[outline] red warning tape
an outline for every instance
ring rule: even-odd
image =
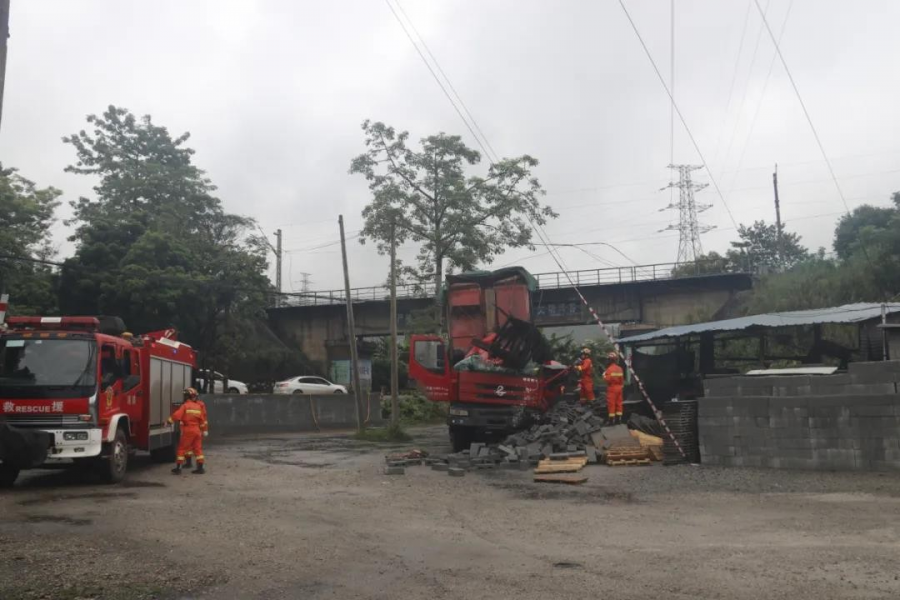
[[[598,315],[594,309],[590,305],[577,286],[573,286],[576,292],[583,303],[588,309],[595,320],[609,340],[614,346],[617,354],[623,357],[627,366],[639,388],[644,398],[651,407],[655,417],[664,428],[683,458],[687,458],[686,454],[660,412],[656,407],[645,388],[643,383],[633,367],[631,359],[622,352],[618,342]]]

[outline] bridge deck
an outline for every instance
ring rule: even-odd
[[[738,268],[732,262],[716,261],[701,261],[687,264],[667,263],[591,269],[565,272],[553,272],[534,274],[540,289],[546,290],[586,286],[613,285],[701,276],[712,276],[725,274],[750,273],[751,269]],[[343,289],[279,294],[271,304],[275,307],[313,306],[345,303],[345,291]],[[390,297],[390,291],[387,285],[351,288],[351,297],[354,302],[384,301]],[[429,298],[435,294],[434,283],[411,284],[397,284],[397,298]]]

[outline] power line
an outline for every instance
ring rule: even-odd
[[[470,120],[495,158],[499,156],[493,148],[474,117],[471,113],[463,100],[456,90],[450,79],[443,70],[440,64],[432,53],[426,42],[417,29],[414,23],[408,16],[399,0],[394,1],[413,31],[416,35],[427,53],[434,63],[438,71],[444,79],[448,86],[455,96],[463,110]]]
[[[476,141],[479,146],[492,163],[496,161],[490,159],[491,155],[459,108],[447,90],[440,78],[430,64],[400,17],[389,0],[385,0],[393,15],[422,60],[441,90],[447,98],[462,121]]]
[[[728,158],[740,123],[743,110],[749,89],[753,71],[762,37],[763,27],[761,23],[758,33],[747,76],[747,81],[743,91],[740,105],[737,112],[734,126],[723,160],[723,164],[727,163]],[[770,5],[770,0],[767,0],[765,10],[767,12]]]
[[[673,97],[659,69],[625,5],[623,0],[618,1],[638,39],[655,72],[671,101],[675,110],[691,141],[693,146],[709,176],[710,180],[728,215],[733,224],[737,227],[737,223],[729,207],[697,142],[687,124],[685,119]]]
[[[845,198],[836,176],[833,168],[816,129],[804,102],[794,79],[781,51],[780,46],[773,33],[758,0],[754,0],[758,10],[760,13],[765,27],[769,34],[779,58],[793,88],[825,162],[838,193],[848,213],[851,212]]]
[[[736,59],[728,98],[725,111],[716,144],[715,152],[712,159],[717,162],[720,150],[722,134],[724,131],[734,92],[740,61],[742,54],[744,43],[749,21],[749,17],[752,6],[752,2],[748,0],[747,5],[747,9],[745,13],[738,51]]]
[[[732,182],[730,193],[736,183],[738,174],[743,163],[758,118],[777,57],[777,55],[773,54],[760,96],[756,105],[747,136],[742,148]],[[783,38],[793,5],[794,0],[790,0],[779,34],[778,38],[779,44]]]

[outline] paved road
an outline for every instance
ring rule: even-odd
[[[405,476],[382,476],[384,447],[354,442],[341,435],[313,435],[231,439],[209,448],[210,468],[207,476],[170,476],[167,467],[141,461],[125,485],[113,487],[79,483],[71,473],[31,473],[13,491],[0,494],[0,599],[161,598],[243,599],[247,598],[492,599],[750,599],[900,598],[900,479],[896,475],[799,473],[683,467],[618,468],[588,467],[589,483],[576,488],[531,483],[528,473],[514,471],[478,472],[457,480],[423,467],[411,467]],[[417,445],[446,452],[442,427],[418,431]]]

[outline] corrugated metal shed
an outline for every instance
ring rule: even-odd
[[[763,314],[731,319],[671,327],[648,333],[620,339],[620,343],[629,344],[667,338],[674,338],[707,332],[736,331],[754,328],[773,328],[819,324],[840,323],[858,323],[881,318],[882,304],[874,303],[856,303],[835,307]],[[900,303],[886,304],[887,314],[900,314]]]

